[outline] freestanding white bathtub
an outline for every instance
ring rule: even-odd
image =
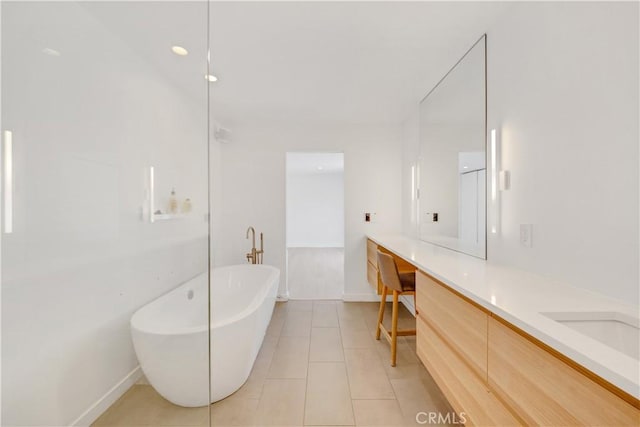
[[[131,328],[134,347],[142,369],[150,384],[165,398],[175,404],[187,407],[204,406],[227,397],[241,387],[249,375],[261,345],[274,308],[280,273],[278,269],[264,265],[233,265],[211,270],[211,378],[209,399],[209,373],[207,366],[209,341],[207,299],[207,274],[203,273],[138,310],[131,319]]]

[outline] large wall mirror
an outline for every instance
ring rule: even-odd
[[[418,214],[419,236],[421,240],[486,259],[486,54],[486,36],[482,36],[421,102],[419,112],[420,130],[419,189]]]

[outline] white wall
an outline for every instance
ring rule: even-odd
[[[501,225],[499,234],[488,237],[488,257],[490,261],[534,272],[562,282],[637,304],[639,297],[639,238],[638,63],[638,4],[605,2],[528,2],[515,4],[488,30],[488,126],[498,129],[502,146],[502,168],[511,171],[511,190],[502,193]],[[533,248],[522,247],[519,243],[519,224],[533,224]],[[405,126],[405,135],[413,138],[406,127],[415,127],[415,119],[409,118]],[[411,208],[405,201],[405,225]]]
[[[257,232],[264,232],[265,246],[264,262],[285,271],[286,253],[285,227],[286,151],[309,151],[344,152],[345,245],[345,299],[362,299],[373,298],[373,293],[366,281],[366,232],[374,230],[399,232],[401,228],[401,168],[400,127],[358,126],[358,125],[339,127],[270,124],[234,126],[234,142],[221,146],[222,170],[219,178],[222,182],[222,211],[220,236],[213,236],[214,251],[220,254],[215,265],[222,265],[246,262],[245,255],[250,248],[250,242],[245,239],[247,226],[254,226]],[[377,212],[377,223],[364,223],[364,212]],[[281,294],[285,293],[284,274],[280,289]]]
[[[118,35],[112,33],[77,4],[69,2],[43,3],[3,3],[2,127],[13,131],[15,184],[14,233],[2,235],[2,425],[68,425],[75,421],[88,424],[99,412],[86,412],[95,404],[109,404],[101,399],[122,380],[135,381],[140,372],[130,337],[129,320],[135,310],[207,268],[207,222],[206,104],[187,97],[137,54]],[[145,168],[152,165],[156,167],[158,207],[164,209],[171,187],[175,187],[180,201],[189,196],[195,210],[184,219],[150,224],[139,216],[146,197]],[[42,47],[58,48],[62,56],[52,57],[41,54]]]
[[[287,247],[344,247],[344,181],[343,172],[335,172],[327,173],[319,172],[299,173],[291,172],[288,167],[286,190],[287,207],[286,214]]]

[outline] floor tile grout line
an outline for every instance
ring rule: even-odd
[[[308,386],[309,382],[310,360],[311,354],[310,349],[311,351],[311,329],[309,335],[309,345],[307,353],[307,366],[305,380],[305,394],[303,406],[302,422],[301,425],[305,426],[305,423],[307,408]],[[313,302],[312,304],[312,310],[313,308]]]
[[[399,400],[395,397],[391,398],[384,398],[377,397],[373,398],[353,398],[350,400],[355,401],[378,401],[382,400],[387,401],[395,401]]]
[[[348,395],[350,403],[352,416],[353,416],[353,425],[356,427],[357,423],[355,411],[353,407],[353,400],[351,392],[351,381],[347,364],[347,361],[342,333],[342,326],[339,321],[339,332],[344,363],[346,378],[347,376]],[[359,306],[358,308],[361,316],[362,314]]]

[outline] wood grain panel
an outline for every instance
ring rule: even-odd
[[[378,291],[378,270],[369,262],[367,262],[367,280],[370,285],[377,291]]]
[[[489,349],[488,360],[489,386],[529,425],[593,426],[640,426],[640,412],[636,408],[520,334],[511,326],[507,326],[494,318],[489,318]]]
[[[469,365],[463,362],[459,355],[454,352],[435,330],[431,328],[420,314],[416,320],[418,337],[417,342],[417,352],[419,357],[449,401],[456,412],[464,412],[467,426],[517,426],[522,424],[488,389],[486,384],[479,378]]]
[[[377,270],[377,254],[378,246],[376,243],[369,239],[367,239],[367,259],[369,263],[371,263]]]
[[[454,349],[460,353],[478,375],[486,382],[487,378],[487,331],[488,313],[465,301],[450,290],[419,270],[416,277],[417,299],[418,311],[422,314],[432,328],[436,330]]]

